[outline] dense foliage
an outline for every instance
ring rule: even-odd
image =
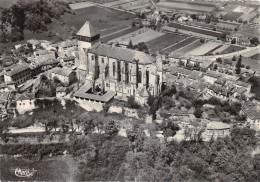
[[[23,40],[24,36],[24,30],[28,30],[34,32],[47,31],[47,24],[52,22],[52,18],[59,19],[61,15],[62,15],[66,12],[70,12],[68,4],[64,2],[56,1],[38,0],[40,1],[19,1],[15,4],[8,8],[4,9],[1,13],[1,20],[0,18],[1,23],[0,40],[1,42],[5,42]]]

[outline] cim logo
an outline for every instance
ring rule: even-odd
[[[25,177],[29,178],[34,176],[34,175],[37,171],[38,170],[34,170],[34,168],[30,170],[31,169],[27,169],[15,168],[16,169],[11,169],[11,172],[15,172],[13,173],[18,177]]]

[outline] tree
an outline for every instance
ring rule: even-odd
[[[147,104],[150,106],[152,106],[153,102],[154,104],[155,97],[153,95],[149,95],[147,100]]]
[[[165,96],[164,96],[162,100],[162,101],[164,108],[168,110],[174,106],[175,106],[175,104],[171,97]]]
[[[161,129],[162,127],[164,137],[171,137],[175,136],[176,133],[179,129],[180,131],[180,129],[179,125],[172,120],[170,119],[164,119],[161,125]]]
[[[232,61],[236,61],[236,59],[235,54],[232,58]]]
[[[257,37],[253,37],[255,38],[250,39],[250,43],[253,45],[257,46],[259,43],[259,38]]]
[[[131,38],[128,45],[129,50],[130,49],[133,49],[133,44]]]
[[[141,107],[140,106],[135,100],[135,97],[134,96],[130,96],[129,98],[128,96],[128,106],[131,108],[137,109]]]
[[[197,118],[201,118],[202,116],[202,110],[200,108],[196,108],[194,112],[194,116]]]
[[[241,70],[242,61],[242,57],[241,54],[237,62],[236,67],[236,73],[239,74],[240,74]]]
[[[109,120],[107,124],[105,126],[105,135],[106,133],[107,137],[111,137],[115,136],[118,132],[118,130],[116,126],[116,124],[114,120]]]

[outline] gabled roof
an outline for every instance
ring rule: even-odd
[[[21,94],[17,94],[16,97],[16,101],[21,100],[30,100],[35,99],[35,93],[25,93]]]
[[[52,72],[53,73],[58,75],[67,76],[68,77],[73,71],[71,69],[65,68],[59,68],[57,67],[53,69]]]
[[[99,34],[99,33],[93,25],[88,21],[85,22],[85,23],[77,33],[77,35],[88,37],[92,37],[98,34]]]
[[[66,92],[67,91],[67,87],[57,87],[56,90],[56,92]]]
[[[258,105],[252,102],[247,102],[243,104],[242,108],[243,110],[249,118],[253,120],[257,119],[260,119],[260,113],[259,111],[260,109]]]
[[[28,69],[30,69],[29,64],[24,62],[22,63],[18,63],[7,68],[5,68],[7,75],[12,76],[17,74]]]
[[[222,122],[211,122],[207,124],[207,129],[210,130],[219,130],[226,129],[230,129],[230,125]]]
[[[140,51],[122,48],[111,45],[103,44],[97,44],[95,45],[87,52],[99,55],[106,56],[110,58],[114,58],[120,60],[129,62],[138,61],[139,64],[151,64],[155,62],[156,61],[154,57],[150,56],[150,55]]]

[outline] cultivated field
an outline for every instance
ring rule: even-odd
[[[228,13],[224,15],[222,19],[225,20],[237,21],[237,19],[244,13],[240,12],[228,12]]]
[[[215,25],[218,27],[224,29],[229,29],[233,30],[239,26],[239,24],[232,23],[226,22],[220,22]]]
[[[175,51],[177,53],[185,54],[190,51],[196,48],[197,47],[201,46],[202,45],[204,44],[199,41],[201,40],[196,40],[198,41],[195,41],[192,43],[186,46]]]
[[[187,53],[187,54],[194,55],[203,55],[220,46],[222,44],[220,44],[216,42],[212,42],[210,41],[198,47]]]
[[[200,28],[194,27],[189,26],[177,23],[171,23],[167,25],[170,27],[171,27],[184,30],[193,32],[207,35],[211,36],[218,37],[222,35],[222,33],[214,31],[212,31]]]
[[[135,45],[141,42],[147,42],[151,40],[155,39],[165,34],[148,28],[142,28],[142,29],[135,31],[129,34],[124,35],[115,39],[111,40],[111,42],[119,42],[121,44],[128,44],[130,41],[131,40],[134,45]]]
[[[225,45],[227,44],[223,45],[217,49],[212,52],[213,54],[220,53],[229,47],[231,45]]]
[[[245,48],[239,46],[231,45],[229,47],[225,49],[221,52],[219,53],[221,54],[225,54],[233,52],[235,52],[245,49]]]
[[[158,8],[159,7],[162,7],[170,9],[179,9],[190,10],[194,11],[205,12],[212,11],[214,8],[214,6],[210,6],[198,4],[191,4],[184,2],[161,2],[157,3]]]
[[[79,2],[81,3],[77,3],[71,4],[69,5],[71,9],[76,10],[74,9],[78,9],[90,7],[94,6],[95,5],[91,2]]]
[[[181,48],[190,44],[193,42],[194,42],[198,39],[194,37],[189,37],[184,40],[168,48],[161,51],[161,53],[170,53],[179,49],[181,49]]]
[[[108,29],[102,30],[100,30],[100,33],[101,37],[104,36],[118,32],[123,30],[127,28],[128,27],[130,26],[120,26],[118,27],[113,27]]]
[[[155,51],[159,51],[167,47],[177,43],[186,38],[186,36],[178,34],[170,33],[168,33],[164,35],[150,41],[145,44],[147,45],[149,49],[151,49]]]
[[[99,40],[102,42],[107,42],[111,40],[115,39],[119,37],[130,33],[135,31],[139,29],[139,27],[133,27],[129,28],[125,30],[118,32],[115,33],[107,36],[105,36]]]

